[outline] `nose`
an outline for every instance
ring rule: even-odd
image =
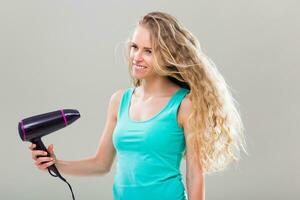
[[[138,50],[138,51],[135,52],[133,58],[134,61],[137,62],[142,61],[143,60],[142,53],[142,52]]]

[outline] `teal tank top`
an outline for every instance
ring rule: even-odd
[[[117,118],[117,122],[113,134],[113,144],[116,150],[117,159],[116,170],[113,186],[113,195],[115,200],[186,200],[187,197],[180,170],[180,165],[185,148],[185,141],[183,129],[179,125],[177,121],[177,112],[180,104],[184,97],[190,90],[182,88],[175,93],[161,111],[149,119],[142,121],[137,121],[129,117],[129,108],[134,88],[127,88],[124,92],[120,102],[119,110]]]

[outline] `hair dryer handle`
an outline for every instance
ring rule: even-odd
[[[36,144],[36,146],[35,150],[42,150],[47,152],[47,155],[44,157],[49,156],[50,156],[50,154],[42,141],[41,138],[36,138],[30,141],[35,144]],[[49,166],[48,169],[49,173],[53,176],[57,176],[62,179],[65,180],[61,175],[55,165],[54,163],[53,165]],[[50,172],[52,172],[56,175],[54,175]],[[41,156],[36,156],[39,157],[43,157]]]

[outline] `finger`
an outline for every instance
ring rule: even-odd
[[[48,150],[53,148],[53,144],[51,144],[48,146]]]
[[[37,150],[33,150],[32,153],[32,157],[35,161],[36,160],[38,156],[46,156],[48,153],[45,151]]]
[[[55,160],[51,157],[39,157],[36,161],[37,164],[44,164],[42,163],[52,161]]]
[[[42,170],[43,169],[46,169],[47,168],[55,163],[54,161],[50,161],[50,162],[45,163],[41,165]]]
[[[39,150],[33,150],[32,153],[33,154],[37,156],[44,156],[48,154],[48,152],[47,151]]]
[[[54,153],[54,149],[53,144],[52,144],[48,146],[48,150],[50,154],[52,153],[53,154]]]
[[[40,170],[44,170],[48,168],[50,166],[56,163],[53,161],[51,161],[40,165],[38,165],[38,167]]]
[[[44,161],[46,162],[37,161],[34,163],[38,168],[42,169],[42,166],[50,162],[53,162],[53,160],[51,161]]]
[[[56,156],[54,152],[54,147],[52,143],[51,147],[50,145],[48,151],[51,157],[56,158]]]
[[[36,147],[36,144],[32,143],[29,145],[29,149],[32,150]]]

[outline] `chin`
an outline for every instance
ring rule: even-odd
[[[148,74],[146,73],[141,73],[134,71],[132,71],[132,77],[136,78],[137,79],[143,79],[148,77]]]
[[[131,74],[133,78],[138,79],[145,79],[150,78],[156,75],[152,72],[150,71],[145,71],[143,72],[138,70],[132,69],[132,70]]]
[[[132,76],[133,78],[138,79],[144,79],[148,77],[144,75],[138,75],[133,73]]]

